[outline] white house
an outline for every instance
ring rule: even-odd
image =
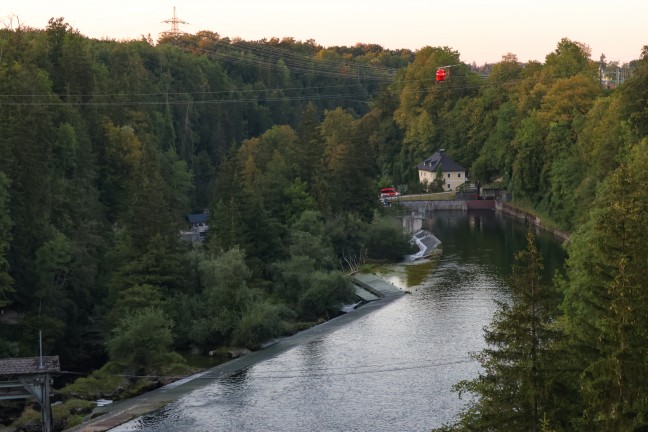
[[[437,177],[437,173],[440,169],[442,177],[444,181],[443,185],[443,189],[447,191],[455,191],[460,186],[466,182],[466,169],[446,155],[443,150],[439,150],[429,157],[417,165],[420,183],[432,184]]]

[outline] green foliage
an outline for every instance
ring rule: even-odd
[[[299,180],[300,179],[295,179],[293,183],[287,185],[283,190],[283,198],[285,201],[282,207],[282,218],[286,224],[293,224],[300,215],[307,211],[315,211],[317,207],[317,203],[313,197],[308,192],[308,187],[306,183]]]
[[[354,298],[354,293],[351,282],[347,276],[340,272],[325,272],[319,271],[310,275],[309,285],[308,289],[302,293],[299,299],[299,308],[301,316],[311,319],[324,318],[328,319],[338,314],[342,305]]]
[[[648,96],[648,87],[647,83],[648,73],[648,45],[645,45],[642,49],[641,57],[636,66],[632,77],[630,77],[620,90],[620,96],[622,103],[623,118],[627,118],[636,136],[640,138],[648,136],[648,110],[646,107],[645,101]]]
[[[368,223],[363,220],[360,216],[354,213],[348,213],[343,215],[338,215],[328,220],[326,224],[326,232],[331,242],[335,256],[350,259],[353,257],[364,257],[366,254],[366,246],[368,238]]]
[[[85,38],[61,19],[51,19],[46,29],[0,29],[0,234],[0,307],[10,307],[23,316],[11,351],[35,344],[38,330],[43,329],[47,350],[84,363],[104,356],[100,331],[120,323],[108,338],[116,356],[115,367],[160,369],[178,359],[169,353],[173,346],[209,348],[236,340],[252,345],[280,331],[287,316],[282,303],[311,320],[333,314],[347,291],[335,270],[346,260],[399,259],[410,250],[400,228],[374,216],[378,180],[420,191],[415,165],[441,145],[483,183],[500,179],[518,201],[526,202],[568,230],[587,222],[574,242],[569,280],[564,281],[566,319],[560,323],[569,331],[572,367],[582,372],[582,380],[568,376],[583,392],[572,401],[556,396],[560,380],[552,375],[543,385],[554,404],[576,413],[584,403],[585,417],[573,420],[582,429],[620,430],[640,426],[646,415],[644,328],[644,219],[646,111],[646,51],[634,65],[634,75],[616,90],[603,94],[588,47],[564,38],[544,62],[521,65],[513,54],[504,57],[485,80],[460,61],[460,53],[447,47],[426,47],[415,53],[367,44],[329,48],[288,38],[254,42],[233,41],[210,32],[161,39],[159,43],[102,41]],[[190,257],[177,240],[187,212],[210,209],[208,244]],[[546,410],[541,427],[565,428],[567,414]],[[450,65],[445,83],[434,81],[436,67]],[[152,329],[157,349],[142,342]],[[122,319],[135,317],[130,326]]]
[[[258,348],[262,342],[267,341],[278,336],[284,335],[288,328],[286,324],[286,319],[294,317],[294,312],[290,309],[283,305],[271,304],[267,302],[257,302],[252,304],[242,316],[239,324],[233,335],[233,344],[243,346],[253,349]]]
[[[5,307],[11,303],[10,294],[14,291],[13,286],[13,279],[9,273],[9,264],[7,260],[7,252],[9,248],[11,240],[11,228],[13,224],[9,211],[9,180],[4,173],[0,170],[0,308]]]
[[[55,305],[65,299],[64,289],[69,277],[72,247],[70,242],[62,233],[57,233],[53,239],[45,243],[36,251],[35,266],[35,272],[37,276],[37,286],[36,297],[40,303],[40,309],[44,308],[45,312],[58,317],[62,311]]]
[[[87,400],[91,401],[103,398],[117,398],[118,389],[128,386],[128,378],[114,373],[114,365],[110,365],[92,372],[89,376],[79,378],[72,383],[56,391],[68,398]]]
[[[582,43],[573,41],[567,38],[562,38],[559,42],[555,51],[546,56],[545,66],[549,74],[562,78],[581,73],[588,74],[593,77],[597,76],[596,66],[590,60],[591,52],[588,46]]]
[[[60,404],[54,405],[52,408],[52,417],[58,421],[64,422],[67,429],[81,423],[85,415],[90,414],[96,406],[95,401],[76,399],[70,399]]]
[[[429,187],[429,192],[442,192],[444,191],[443,187],[445,183],[445,178],[444,180],[442,168],[439,164],[439,166],[436,173],[435,172],[435,177],[432,183]]]
[[[177,354],[171,352],[173,338],[171,330],[173,322],[169,320],[161,310],[152,308],[147,308],[136,312],[128,314],[121,319],[107,343],[108,350],[112,361],[128,370],[132,370],[136,372],[152,373],[160,371],[167,364],[181,361]]]
[[[107,317],[110,324],[117,325],[122,318],[127,315],[146,308],[151,307],[163,310],[165,303],[160,289],[152,285],[145,284],[141,285],[134,285],[118,293],[114,304],[113,304]]]
[[[16,429],[13,430],[19,430],[26,426],[31,425],[36,425],[40,423],[41,417],[41,413],[30,407],[27,407],[23,412],[19,418],[13,422],[11,426]]]
[[[304,255],[291,256],[289,260],[275,264],[276,282],[274,293],[286,303],[295,306],[301,294],[308,286],[310,277],[316,269],[316,261],[308,256]]]
[[[532,116],[525,119],[518,130],[513,145],[516,155],[511,168],[512,175],[510,183],[511,189],[517,198],[528,199],[535,203],[540,192],[540,175],[542,166],[544,162],[543,153],[543,133],[541,125],[537,117]]]
[[[473,393],[476,397],[461,415],[455,427],[457,430],[539,431],[544,418],[555,419],[561,408],[554,405],[551,398],[553,382],[558,378],[563,378],[557,370],[560,362],[556,355],[554,342],[558,335],[552,326],[557,310],[556,296],[552,289],[541,284],[542,259],[536,247],[534,235],[529,231],[527,238],[527,248],[517,253],[509,283],[512,291],[512,303],[499,303],[499,309],[489,327],[485,329],[485,339],[489,347],[474,355],[484,369],[477,378],[459,383],[457,387],[458,391]],[[561,420],[566,423],[564,418],[558,418],[557,423]]]
[[[223,254],[214,260],[205,260],[200,264],[201,275],[207,297],[207,303],[212,310],[216,310],[222,308],[234,310],[238,313],[245,309],[253,297],[253,292],[248,286],[248,281],[251,275],[251,273],[244,260],[244,254],[239,248],[234,248]]]
[[[239,248],[234,248],[213,259],[208,257],[198,265],[204,290],[203,294],[205,305],[204,315],[197,318],[193,326],[191,339],[201,346],[206,347],[212,344],[220,344],[228,342],[237,328],[243,315],[258,297],[258,293],[248,285],[252,274],[245,261],[243,252]]]
[[[648,330],[645,318],[648,308],[648,298],[646,294],[647,268],[644,261],[648,251],[645,240],[645,229],[648,211],[648,178],[645,167],[648,162],[648,141],[644,139],[633,148],[628,156],[602,183],[587,222],[574,237],[569,249],[569,279],[565,287],[565,328],[569,336],[573,355],[574,367],[581,372],[580,386],[585,408],[582,420],[582,428],[610,431],[615,430],[632,430],[646,425],[648,410],[646,382],[648,368],[645,336]]]
[[[382,260],[399,261],[403,259],[404,255],[412,252],[412,247],[409,243],[409,238],[403,231],[401,226],[388,218],[375,218],[368,227],[367,242],[367,253],[369,258]]]

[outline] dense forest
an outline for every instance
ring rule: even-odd
[[[64,370],[167,374],[187,369],[182,351],[204,352],[225,346],[258,347],[262,342],[334,315],[353,294],[346,273],[369,259],[396,260],[409,250],[405,234],[380,213],[377,187],[395,184],[404,191],[420,191],[416,164],[440,148],[470,170],[470,179],[510,190],[515,204],[537,213],[571,235],[567,273],[550,287],[541,287],[536,273],[541,264],[531,238],[510,278],[515,302],[503,306],[485,337],[492,348],[476,355],[484,367],[483,376],[457,386],[476,397],[451,430],[644,430],[648,425],[648,310],[645,226],[648,203],[648,46],[630,66],[633,74],[621,85],[611,86],[586,45],[563,38],[543,62],[520,63],[511,53],[483,73],[461,61],[459,52],[445,46],[396,51],[369,44],[330,48],[291,39],[254,41],[230,40],[212,32],[136,41],[89,40],[61,19],[51,19],[46,29],[4,28],[0,36],[0,357],[33,356],[42,330],[45,353],[60,355]],[[186,214],[208,212],[207,240],[195,244],[181,240],[179,231],[187,228]],[[435,81],[436,69],[451,64],[446,82]]]

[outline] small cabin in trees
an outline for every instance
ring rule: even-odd
[[[466,174],[466,169],[445,154],[445,150],[441,149],[417,165],[419,176],[419,182],[426,184],[432,184],[437,177],[437,173],[440,172],[443,180],[442,186],[444,191],[455,191],[467,181]]]
[[[206,231],[208,230],[208,223],[209,215],[208,211],[203,213],[193,213],[187,215],[187,219],[189,223],[189,230],[181,231],[181,239],[192,242],[196,242],[205,240]]]

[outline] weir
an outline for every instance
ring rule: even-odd
[[[428,215],[436,211],[449,210],[458,210],[462,211],[473,210],[495,210],[496,206],[496,200],[407,200],[407,196],[396,202],[400,205],[421,215]]]

